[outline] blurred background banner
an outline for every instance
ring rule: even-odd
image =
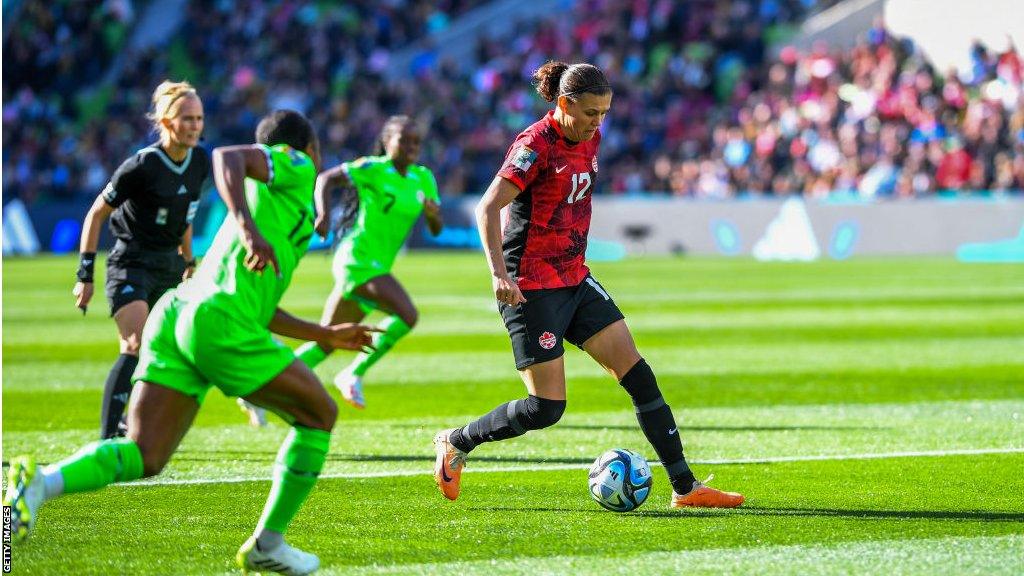
[[[812,260],[820,258],[844,259],[853,256],[904,255],[952,255],[967,243],[976,245],[975,259],[1004,260],[1009,253],[1002,251],[982,259],[981,246],[1015,240],[1024,230],[1024,201],[1009,198],[923,199],[913,202],[864,202],[854,199],[813,200],[768,198],[719,202],[651,196],[622,198],[595,197],[590,246],[589,257],[607,257],[610,243],[622,247],[612,251],[613,255],[696,255],[751,256],[765,260]],[[409,247],[440,249],[478,249],[480,244],[473,218],[476,198],[464,198],[444,204],[445,230],[439,237],[432,237],[421,224],[414,230]]]
[[[528,84],[531,72],[548,59],[592,62],[606,70],[615,90],[614,106],[604,125],[596,200],[594,238],[614,243],[606,253],[674,253],[751,255],[792,259],[869,254],[954,254],[963,246],[1017,241],[1024,184],[1024,64],[1018,51],[1024,25],[1024,3],[1012,0],[719,0],[614,2],[602,0],[317,2],[309,0],[112,0],[105,2],[11,0],[3,5],[3,159],[4,253],[75,250],[76,225],[120,161],[155,139],[145,116],[150,92],[164,78],[192,81],[205,103],[205,147],[252,141],[256,120],[271,108],[295,108],[309,115],[319,130],[328,165],[374,153],[383,121],[391,114],[411,114],[428,128],[421,161],[436,173],[447,209],[460,213],[491,181],[513,137],[548,108]],[[471,220],[456,225],[435,242],[413,235],[411,247],[476,247]],[[215,228],[221,210],[208,192],[199,221]]]

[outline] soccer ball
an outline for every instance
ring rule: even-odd
[[[594,500],[604,508],[617,512],[625,512],[633,510],[640,506],[648,497],[653,483],[650,468],[644,457],[634,452],[623,449],[613,449],[607,451],[596,459],[589,472],[589,491]]]

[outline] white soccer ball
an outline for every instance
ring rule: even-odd
[[[617,512],[625,512],[633,510],[640,506],[649,495],[653,482],[649,465],[643,456],[637,453],[623,449],[613,449],[607,451],[596,459],[589,472],[589,491],[594,500],[604,508]]]

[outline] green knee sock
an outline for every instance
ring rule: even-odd
[[[295,352],[296,357],[311,369],[313,369],[327,358],[328,353],[323,350],[316,342],[307,342],[298,348]]]
[[[373,338],[375,349],[372,353],[359,352],[351,365],[351,372],[360,377],[392,348],[400,339],[411,331],[411,327],[404,322],[399,316],[391,315],[378,326],[385,332],[376,333]]]
[[[139,447],[134,441],[124,438],[99,441],[86,445],[75,454],[56,464],[64,482],[63,493],[83,492],[95,490],[116,482],[130,481],[143,477],[143,461]]]
[[[330,433],[323,430],[294,426],[279,450],[274,469],[272,486],[256,532],[266,529],[283,534],[295,515],[301,507],[317,481],[318,476],[323,467],[330,442]]]

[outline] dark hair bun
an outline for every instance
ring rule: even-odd
[[[558,61],[549,61],[534,72],[533,76],[538,94],[548,102],[554,102],[560,94],[560,81],[563,74],[570,66],[566,63]]]

